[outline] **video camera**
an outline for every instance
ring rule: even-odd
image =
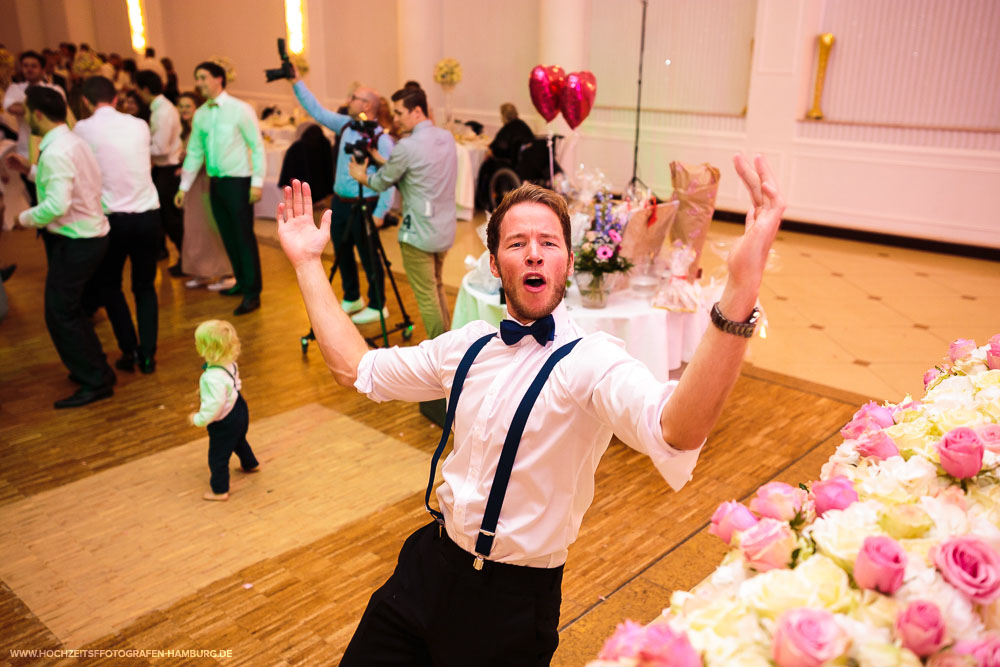
[[[377,121],[363,118],[350,121],[348,127],[358,132],[361,136],[353,142],[349,142],[344,145],[345,153],[352,155],[355,162],[362,163],[369,157],[369,151],[381,133],[381,129]]]
[[[288,57],[285,40],[284,38],[277,38],[278,53],[281,59],[281,65],[277,68],[265,69],[266,82],[270,83],[277,80],[294,78],[295,74],[294,68]]]

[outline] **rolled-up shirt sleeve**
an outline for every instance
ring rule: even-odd
[[[20,223],[25,226],[32,226],[43,227],[56,220],[67,212],[71,204],[73,183],[75,175],[72,159],[68,155],[57,154],[46,157],[45,168],[40,171],[39,189],[44,193],[44,199],[36,206],[23,211],[19,217]]]
[[[589,384],[592,388],[589,393],[590,410],[599,420],[608,425],[625,444],[650,457],[660,474],[674,490],[678,491],[690,480],[704,443],[694,450],[680,450],[664,441],[660,421],[663,409],[677,385],[676,381],[659,382],[644,364],[629,355],[618,340],[600,333],[589,338],[604,338],[599,351],[585,350],[592,359],[601,361],[588,365],[588,372],[575,374],[574,378],[566,377],[567,382]],[[581,386],[574,391],[585,392],[588,388]]]

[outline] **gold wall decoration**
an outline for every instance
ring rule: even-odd
[[[818,36],[818,63],[815,82],[812,106],[807,114],[807,119],[820,120],[824,117],[820,106],[824,84],[827,65],[830,53],[835,40],[833,33],[825,33]]]

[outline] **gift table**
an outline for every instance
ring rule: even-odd
[[[574,283],[566,291],[566,302],[570,318],[587,333],[602,331],[624,340],[626,351],[648,366],[656,378],[662,381],[668,380],[670,371],[679,368],[683,362],[689,362],[709,322],[708,309],[687,313],[677,313],[650,306],[648,298],[638,296],[626,289],[612,294],[605,309],[591,309],[582,307],[578,289]],[[505,314],[505,307],[499,303],[499,294],[489,294],[470,284],[471,273],[464,277],[456,301],[452,324],[452,328],[458,328],[471,321],[482,319],[498,327]]]

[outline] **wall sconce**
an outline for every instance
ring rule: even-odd
[[[140,54],[144,53],[146,45],[145,27],[141,0],[126,0],[127,9],[130,27],[132,48],[136,53]]]
[[[298,55],[303,53],[305,49],[304,42],[304,17],[302,4],[302,0],[285,0],[285,13],[287,33],[287,51],[291,54]]]
[[[830,52],[835,41],[833,33],[823,33],[818,38],[818,61],[812,106],[807,113],[807,118],[813,120],[819,120],[823,119],[823,113],[820,106],[825,79],[826,70],[829,58]]]

